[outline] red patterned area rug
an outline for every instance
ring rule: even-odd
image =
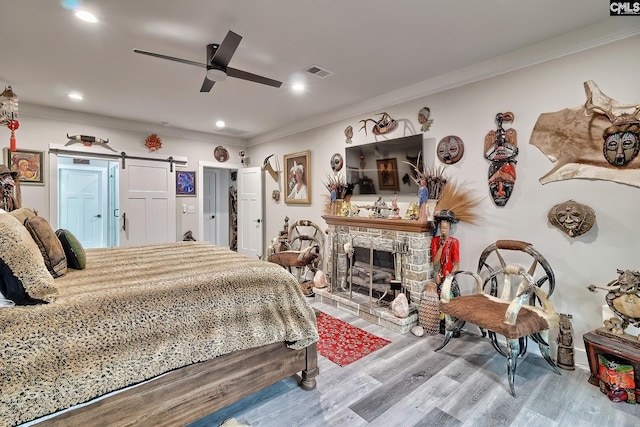
[[[319,354],[330,360],[342,367],[358,360],[390,343],[390,341],[377,336],[359,328],[353,326],[348,323],[322,312],[317,315],[317,322],[320,339],[317,346]]]

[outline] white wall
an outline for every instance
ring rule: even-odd
[[[330,170],[330,158],[335,151],[344,155],[345,138],[343,132],[348,124],[354,127],[353,145],[376,140],[371,133],[358,132],[360,119],[376,117],[383,110],[402,123],[388,138],[393,138],[419,132],[418,111],[425,106],[430,107],[434,124],[424,137],[440,139],[451,134],[461,137],[465,144],[465,154],[461,161],[446,170],[447,175],[465,183],[484,199],[480,209],[482,220],[480,225],[458,224],[453,231],[461,242],[461,269],[475,270],[479,255],[486,246],[499,239],[523,240],[532,243],[549,261],[556,275],[557,287],[552,299],[558,313],[572,313],[575,337],[578,360],[586,364],[581,336],[586,332],[601,326],[604,294],[591,294],[586,288],[589,284],[604,285],[616,277],[616,268],[640,270],[640,230],[638,216],[640,205],[640,188],[605,181],[585,180],[568,180],[541,185],[538,180],[552,168],[552,164],[538,148],[528,143],[539,114],[578,107],[586,101],[582,82],[593,79],[604,93],[624,104],[640,104],[640,84],[633,71],[640,67],[640,36],[630,38],[475,83],[337,122],[332,124],[251,147],[248,152],[256,161],[274,153],[281,159],[284,154],[311,149],[312,165],[312,203],[308,205],[286,205],[282,199],[278,204],[269,197],[277,185],[269,176],[265,177],[266,241],[277,235],[287,214],[293,222],[299,219],[310,219],[324,228],[326,224],[321,216],[327,191],[321,184]],[[517,181],[513,195],[504,208],[495,207],[486,186],[489,162],[483,158],[483,140],[488,131],[496,129],[495,114],[506,111],[515,113],[515,122],[504,127],[513,127],[518,133]],[[597,224],[588,234],[572,239],[547,223],[547,214],[552,206],[570,199],[592,206],[597,216]],[[408,201],[400,205],[403,214]]]
[[[68,141],[66,134],[73,135],[80,134],[94,136],[109,140],[108,145],[119,153],[123,151],[130,155],[142,156],[151,153],[144,144],[146,137],[152,133],[157,133],[162,141],[162,148],[152,154],[162,156],[187,157],[188,165],[175,167],[180,170],[199,170],[199,162],[205,160],[220,164],[214,157],[215,146],[222,145],[230,152],[229,160],[222,165],[228,168],[242,167],[237,153],[244,148],[244,141],[234,138],[208,135],[148,124],[121,121],[93,115],[44,108],[23,103],[20,106],[20,127],[16,132],[18,149],[42,150],[46,152],[50,144],[65,145]],[[47,219],[53,218],[50,211],[49,191],[57,185],[50,180],[48,155],[45,155],[45,186],[32,186],[22,185],[23,206],[37,209],[41,215]],[[198,211],[198,197],[177,197],[176,210],[177,223],[176,232],[176,239],[181,240],[183,233],[188,230],[193,230],[194,236],[198,236],[200,225]],[[95,145],[91,150],[97,153],[116,153]],[[183,214],[182,209],[183,204],[194,207],[195,213]],[[9,133],[0,144],[8,147]],[[82,147],[82,144],[72,144],[69,148]],[[202,188],[196,188],[198,194]]]

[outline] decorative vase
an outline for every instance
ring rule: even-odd
[[[418,310],[419,324],[423,327],[426,334],[434,335],[439,333],[440,320],[439,311],[439,297],[437,291],[437,285],[430,281],[425,287],[425,289],[422,293]]]

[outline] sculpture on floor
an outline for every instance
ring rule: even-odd
[[[559,313],[559,329],[557,339],[556,341],[558,345],[557,352],[556,365],[561,368],[567,370],[575,370],[573,336],[573,329],[571,323],[572,315]]]
[[[628,105],[622,104],[602,93],[594,81],[586,81],[584,85],[587,100],[583,106],[540,115],[533,129],[530,142],[541,150],[553,162],[554,167],[539,180],[543,184],[555,181],[575,178],[607,180],[640,187],[640,159],[637,155],[640,151],[640,105]]]

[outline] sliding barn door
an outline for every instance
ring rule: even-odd
[[[170,163],[164,162],[126,159],[124,168],[120,164],[120,246],[129,246],[176,241],[175,170],[170,172]]]

